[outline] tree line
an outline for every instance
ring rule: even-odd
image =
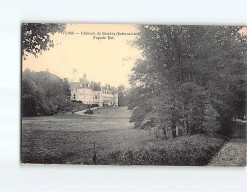
[[[62,79],[57,76],[46,71],[36,72],[31,72],[28,68],[22,72],[22,115],[25,116],[49,115],[55,114],[58,111],[62,111],[67,107],[70,102],[70,87],[67,79]]]
[[[144,129],[155,127],[162,129],[165,137],[170,138],[175,136],[171,133],[177,131],[177,134],[184,135],[202,132],[213,133],[218,132],[226,134],[230,131],[233,118],[244,118],[246,111],[246,61],[247,57],[246,46],[246,35],[241,33],[242,26],[181,26],[139,25],[140,37],[133,42],[133,46],[141,50],[143,55],[142,58],[138,59],[132,71],[130,82],[132,86],[129,92],[129,107],[132,111],[132,115],[130,121],[134,123],[135,127]]]

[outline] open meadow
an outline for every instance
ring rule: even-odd
[[[94,155],[95,157],[95,151],[97,157],[103,156],[116,150],[126,150],[135,148],[150,140],[149,132],[134,130],[132,125],[129,122],[130,112],[125,108],[101,108],[96,111],[94,115],[83,115],[67,113],[55,116],[37,117],[33,117],[23,118],[22,123],[22,162],[41,163],[90,163]]]
[[[210,161],[218,152],[226,141],[221,137],[216,138],[203,135],[197,135],[185,136],[169,140],[164,140],[160,134],[157,138],[154,131],[142,130],[133,129],[133,125],[129,121],[130,113],[127,108],[109,107],[97,109],[93,115],[87,115],[66,113],[54,116],[38,117],[27,117],[22,119],[22,143],[21,158],[23,163],[54,164],[101,164],[138,165],[150,165],[154,164],[159,165],[207,165]]]

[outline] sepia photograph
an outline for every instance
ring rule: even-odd
[[[246,123],[247,55],[247,26],[203,25],[100,24],[56,23],[21,23],[21,133],[20,142],[21,164],[59,164],[82,165],[110,165],[197,166],[222,167],[246,167]]]

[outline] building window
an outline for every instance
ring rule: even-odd
[[[74,100],[75,98],[75,93],[74,95]]]

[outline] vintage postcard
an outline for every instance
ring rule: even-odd
[[[21,85],[21,163],[46,164],[118,165],[151,165],[174,166],[246,166],[246,131],[247,43],[247,27],[241,26],[164,25],[96,24],[30,23],[23,23],[21,35],[22,72]]]

